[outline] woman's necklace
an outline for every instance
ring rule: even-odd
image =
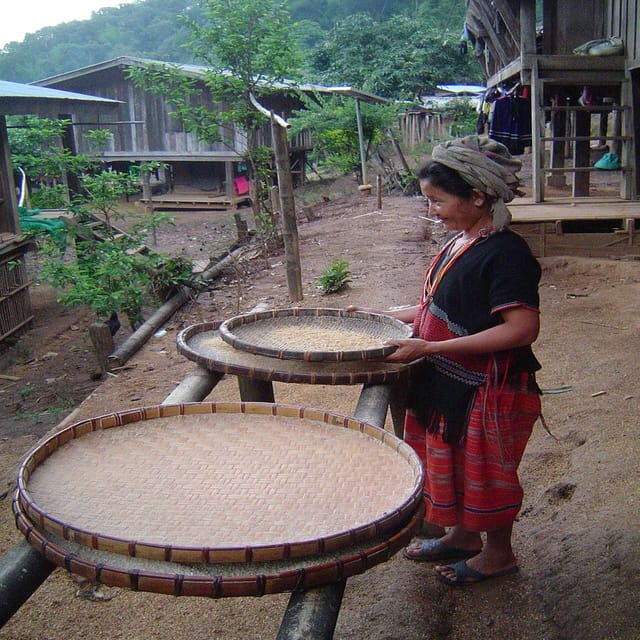
[[[425,285],[423,293],[423,303],[428,304],[432,301],[436,291],[442,280],[448,271],[461,256],[480,240],[484,239],[490,235],[493,231],[493,227],[487,227],[479,230],[475,236],[460,243],[463,238],[463,233],[451,239],[442,249],[434,259],[427,271],[425,278]]]

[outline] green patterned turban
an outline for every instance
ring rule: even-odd
[[[512,201],[516,195],[522,195],[518,188],[521,182],[515,173],[521,168],[521,161],[513,157],[504,145],[484,135],[474,135],[463,138],[444,142],[435,147],[432,153],[433,160],[454,170],[470,185],[488,195],[492,201],[493,224],[496,229],[505,228],[511,221],[511,215],[505,203]]]

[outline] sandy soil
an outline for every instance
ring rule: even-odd
[[[518,575],[466,589],[450,589],[434,580],[431,565],[408,562],[399,556],[348,581],[335,635],[336,639],[407,640],[491,640],[506,638],[525,640],[627,640],[638,638],[640,623],[640,534],[638,417],[640,365],[638,361],[640,263],[568,258],[542,259],[542,330],[535,350],[544,367],[538,379],[544,390],[544,414],[552,435],[537,425],[521,468],[526,500],[515,530],[515,547],[521,569]],[[32,288],[36,319],[32,332],[1,359],[0,401],[4,407],[0,430],[0,553],[22,539],[13,524],[10,501],[17,465],[28,448],[60,422],[162,401],[194,366],[175,351],[176,332],[202,320],[220,320],[261,303],[289,306],[283,255],[253,258],[225,274],[213,292],[203,294],[176,314],[165,326],[166,334],[151,339],[122,370],[100,382],[89,380],[96,363],[86,333],[89,314],[61,309],[44,284]],[[317,207],[317,221],[300,220],[299,230],[306,306],[395,305],[415,302],[425,265],[441,240],[441,231],[422,218],[425,207],[418,198],[386,197],[379,212],[374,198],[359,196],[353,184]],[[203,638],[254,639],[275,638],[289,595],[219,600],[179,598],[109,588],[87,589],[58,569],[0,632],[2,640],[33,640]],[[210,256],[219,253],[215,247],[233,235],[232,220],[220,213],[183,213],[177,216],[178,231],[158,235],[158,249]],[[353,413],[358,388],[275,384],[277,400]],[[320,296],[314,281],[335,258],[349,260],[354,278],[348,290],[331,296]],[[224,378],[208,399],[239,399],[236,379]],[[128,335],[124,328],[116,337],[119,344]]]

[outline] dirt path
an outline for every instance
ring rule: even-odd
[[[515,546],[521,569],[519,575],[465,590],[451,590],[434,580],[431,565],[411,563],[398,557],[348,581],[335,637],[340,640],[368,638],[372,640],[491,640],[510,638],[525,640],[633,640],[640,629],[640,534],[638,417],[640,366],[636,355],[639,331],[640,263],[556,258],[542,261],[542,331],[535,350],[544,367],[538,381],[549,393],[544,396],[544,414],[553,436],[537,426],[521,467],[526,502],[515,529]],[[317,221],[299,224],[306,306],[397,305],[415,301],[427,259],[440,241],[439,230],[420,217],[425,212],[419,199],[387,198],[381,212],[375,210],[375,200],[354,195],[321,205]],[[178,598],[104,588],[90,598],[69,575],[58,569],[1,631],[0,639],[78,640],[82,638],[136,639],[193,638],[265,639],[274,638],[289,596],[216,600]],[[10,515],[10,492],[20,456],[70,408],[32,420],[12,415],[26,385],[38,387],[23,400],[24,408],[37,392],[47,407],[56,406],[58,396],[83,391],[93,358],[77,326],[87,318],[64,313],[50,300],[39,308],[27,363],[6,362],[2,374],[19,378],[15,386],[2,379],[0,389],[6,412],[0,422],[0,457],[4,497],[0,502],[0,552],[21,540]],[[89,383],[91,394],[73,413],[75,419],[162,401],[193,366],[175,351],[175,336],[184,327],[204,320],[223,319],[263,301],[272,306],[288,305],[283,256],[270,256],[228,274],[217,291],[203,295],[172,318],[163,337],[153,338],[123,371],[99,384]],[[276,399],[352,414],[357,398],[358,388],[276,384]],[[229,232],[229,224],[213,214],[181,214],[178,221],[182,248],[206,252],[207,240]],[[354,279],[348,292],[322,298],[314,285],[318,275],[336,257],[350,261]],[[209,399],[239,399],[236,381],[224,378]],[[158,237],[159,246],[171,246],[171,237]]]

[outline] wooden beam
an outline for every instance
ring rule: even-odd
[[[503,67],[510,61],[512,57],[508,55],[502,44],[502,39],[494,27],[493,20],[494,16],[489,11],[485,5],[481,3],[476,3],[479,18],[480,18],[491,42],[492,47],[494,48],[499,66]]]
[[[536,31],[535,0],[522,0],[520,3],[520,40],[519,44],[520,54],[523,59],[525,55],[532,55],[536,53]],[[523,83],[528,84],[532,82],[531,75],[532,77],[531,67],[523,64],[521,74]]]
[[[494,87],[504,82],[505,81],[521,75],[522,67],[523,67],[522,60],[519,58],[512,61],[487,79],[487,87]]]
[[[513,10],[507,1],[508,0],[492,0],[492,2],[497,11],[500,15],[505,26],[516,48],[520,47],[520,40],[521,22],[520,18]],[[524,1],[522,4],[526,4]]]

